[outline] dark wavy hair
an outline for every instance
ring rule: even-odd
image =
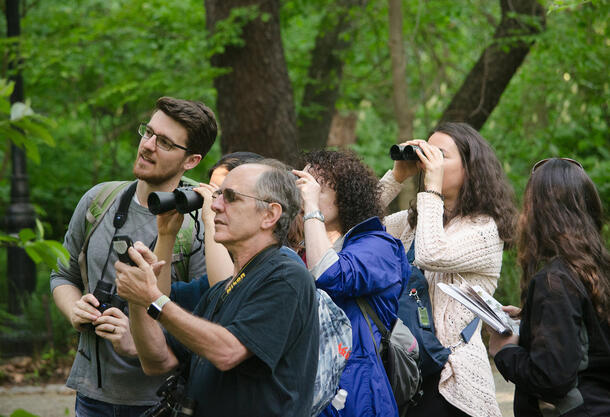
[[[495,221],[500,238],[505,242],[505,249],[511,246],[514,242],[517,217],[517,209],[515,203],[513,190],[494,152],[488,143],[476,130],[466,123],[449,122],[441,124],[434,129],[433,133],[438,132],[444,133],[452,138],[458,149],[464,169],[464,179],[456,206],[452,212],[444,212],[444,224],[448,223],[453,217],[474,217],[480,215],[490,216]],[[411,228],[415,228],[417,221],[417,213],[416,200],[412,200],[408,220]]]
[[[518,258],[522,271],[521,289],[523,302],[530,281],[542,265],[557,257],[561,258],[584,285],[599,316],[610,323],[610,254],[605,246],[601,232],[603,224],[603,211],[601,201],[594,184],[583,169],[574,163],[559,159],[551,159],[534,171],[526,187],[522,214],[519,219],[518,246]]]
[[[333,189],[336,193],[336,199],[335,203],[337,207],[339,220],[343,234],[359,223],[371,217],[382,216],[383,211],[380,201],[381,188],[378,180],[373,171],[363,163],[359,156],[351,151],[339,151],[319,150],[308,153],[303,156],[303,161],[305,165],[309,164],[311,168],[311,174],[320,182]]]

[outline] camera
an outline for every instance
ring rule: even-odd
[[[98,300],[99,304],[96,308],[101,313],[112,307],[118,308],[122,311],[125,311],[126,302],[113,291],[113,284],[102,280],[99,280],[93,292],[94,297]],[[94,331],[94,326],[91,322],[83,325],[86,330]]]
[[[420,160],[415,150],[421,150],[420,146],[412,145],[393,145],[390,149],[390,156],[392,160],[399,160],[416,161]]]
[[[154,192],[150,193],[147,201],[149,210],[153,214],[157,215],[175,209],[180,213],[185,214],[197,210],[203,206],[203,197],[192,189],[194,187],[180,187],[171,192]]]
[[[184,378],[178,375],[174,374],[169,376],[159,388],[156,394],[164,399],[144,412],[140,417],[188,417],[194,415],[196,403],[193,399],[185,396]]]

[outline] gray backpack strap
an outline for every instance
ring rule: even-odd
[[[112,181],[104,184],[99,192],[94,198],[86,211],[85,238],[80,252],[78,256],[78,262],[85,292],[89,291],[87,267],[87,252],[89,241],[93,233],[99,225],[107,212],[118,195],[125,187],[131,183],[130,181]]]

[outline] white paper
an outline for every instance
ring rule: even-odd
[[[479,286],[472,287],[463,281],[461,285],[452,284],[438,283],[437,286],[444,292],[462,304],[472,312],[479,317],[495,331],[501,334],[507,335],[512,334],[518,334],[519,328],[518,324],[512,319],[501,308],[501,304]]]

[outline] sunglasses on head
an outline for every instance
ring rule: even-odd
[[[569,158],[547,158],[542,160],[541,160],[534,164],[532,168],[531,174],[532,174],[539,168],[547,162],[551,160],[556,160],[554,159],[566,161],[575,165],[584,170],[583,166],[577,161],[573,159]]]
[[[236,201],[238,195],[243,197],[247,197],[251,198],[268,203],[272,203],[273,202],[261,198],[249,195],[238,192],[230,188],[223,189],[218,189],[212,193],[212,198],[215,199],[222,195],[225,202],[232,203]]]

